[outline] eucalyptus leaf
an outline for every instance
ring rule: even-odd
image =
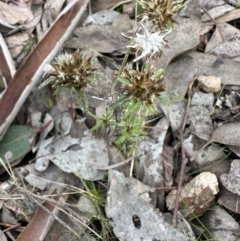
[[[0,157],[3,161],[5,163],[9,162],[10,163],[20,158],[30,151],[31,149],[31,145],[30,138],[34,136],[36,132],[35,130],[29,127],[25,126],[18,125],[16,126],[10,126],[7,132],[3,138],[0,142]],[[0,165],[2,165],[1,162]]]

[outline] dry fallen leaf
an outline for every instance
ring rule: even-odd
[[[6,44],[2,36],[0,36],[0,67],[2,78],[3,76],[5,80],[7,85],[10,83],[13,73],[14,75],[15,68],[10,68],[15,65],[10,64],[13,63],[10,53]]]
[[[218,18],[218,17],[222,16],[226,13],[231,11],[235,9],[234,7],[228,4],[227,4],[213,8],[207,12],[209,13],[205,13],[203,14],[201,20],[202,18],[202,22],[211,21],[211,20],[208,15],[208,14],[213,18],[214,19]]]
[[[158,136],[156,143],[152,142],[148,140],[144,140],[140,142],[138,151],[140,154],[138,158],[140,163],[140,166],[146,166],[149,173],[152,178],[154,184],[157,185],[163,185],[163,180],[162,173],[163,169],[162,162],[161,153],[162,155],[164,141],[169,125],[169,123],[166,117],[163,117],[159,122],[159,129],[161,126],[161,129],[156,131],[159,133]]]
[[[240,15],[240,9],[235,9],[231,11],[220,17],[215,20],[218,22],[229,22],[236,19],[239,19]]]
[[[182,100],[178,100],[178,98],[171,100],[168,99],[170,98],[167,92],[161,95],[163,96],[162,97],[170,102],[169,103],[167,106],[165,103],[161,103],[161,101],[159,104],[165,115],[168,119],[170,123],[172,130],[175,131],[181,127],[183,119],[184,119],[185,112],[186,106],[186,102]]]
[[[17,5],[4,3],[0,1],[0,9],[5,19],[10,25],[19,24],[24,24],[24,23],[33,19],[33,15],[30,8],[25,4],[26,5]]]
[[[235,123],[230,123],[224,124],[214,130],[210,139],[198,152],[197,154],[191,158],[192,162],[196,157],[196,155],[199,155],[199,153],[203,150],[210,144],[214,142],[215,142],[227,145],[236,146],[240,146],[239,137],[240,139],[240,133],[239,122],[233,122]]]
[[[92,25],[81,27],[75,29],[74,33],[77,37],[72,38],[67,44],[66,46],[70,48],[83,49],[89,48],[101,53],[110,53],[115,52],[126,53],[126,45],[128,44],[129,40],[122,36],[121,32],[131,29],[133,28],[131,21],[128,16],[124,15],[119,15],[114,21],[112,25],[103,25],[105,26]],[[118,25],[116,27],[115,21]]]
[[[229,38],[216,46],[211,50],[210,51],[209,53],[214,55],[219,56],[223,58],[230,58],[239,57],[240,55],[240,35],[238,35]]]
[[[239,122],[233,122],[235,123],[230,123],[224,124],[214,130],[210,139],[206,145],[205,146],[213,142],[215,142],[228,145],[240,146],[240,129]]]
[[[239,184],[240,180],[240,159],[235,159],[231,164],[231,168],[229,174],[222,174],[220,177],[221,182],[224,186],[227,189],[235,194],[236,194],[240,195],[240,188]]]
[[[205,237],[209,240],[226,241],[238,241],[240,236],[240,227],[236,220],[226,211],[219,206],[215,206],[208,210],[201,221],[206,228],[207,226],[208,232],[205,233]]]
[[[187,152],[190,156],[195,156],[194,162],[198,164],[198,165],[203,166],[210,165],[212,162],[220,160],[226,157],[226,155],[222,149],[222,148],[212,144],[200,151],[198,151],[200,147],[204,145],[206,143],[203,140],[192,134],[189,137],[184,140],[184,146]]]
[[[54,140],[51,138],[42,142],[39,149],[37,156],[42,157],[37,159],[35,168],[39,171],[44,171],[47,167],[47,160],[50,160],[58,166],[62,170],[69,173],[74,173],[75,175],[88,180],[101,180],[104,176],[106,172],[97,169],[100,167],[108,166],[109,162],[108,149],[107,143],[102,139],[94,137],[89,131],[85,131],[82,135],[82,138],[73,138],[69,135],[65,136],[60,136]]]
[[[204,53],[200,53],[195,51],[192,51],[187,54],[191,56],[196,60],[197,64],[197,71],[196,75],[202,75],[217,76],[221,77],[222,84],[225,85],[240,85],[240,72],[239,63],[231,60],[232,59],[226,59],[215,56],[211,54]]]
[[[229,191],[223,187],[220,191],[220,195],[221,195],[219,199],[218,198],[218,203],[228,209],[232,211],[233,212],[240,214],[240,196]]]
[[[231,25],[227,23],[218,23],[218,28],[216,28],[213,34],[207,44],[205,50],[205,52],[208,52],[223,41],[222,37],[223,35],[224,40],[225,40],[231,37],[238,35],[240,35],[240,30]]]
[[[214,100],[214,95],[211,93],[205,93],[201,91],[196,91],[195,93],[194,91],[191,101],[191,106],[205,106],[209,108],[209,109],[213,108]]]
[[[47,3],[47,8],[49,8],[51,12],[51,14],[54,20],[55,19],[56,19],[59,14],[60,13],[63,6],[66,1],[67,0],[48,0]]]
[[[31,36],[27,33],[25,32],[20,32],[5,38],[5,40],[9,48],[9,50],[11,54],[12,58],[16,58],[21,52],[24,48],[29,40]]]
[[[191,131],[191,133],[202,139],[208,141],[211,136],[213,129],[212,121],[210,116],[211,112],[211,110],[205,106],[191,106],[189,110],[188,122],[190,125],[189,127]]]
[[[200,7],[195,0],[191,2],[191,7],[187,15],[182,17],[178,16],[176,19],[177,24],[173,28],[170,34],[165,37],[168,42],[170,48],[164,48],[163,51],[164,56],[158,60],[152,62],[157,68],[166,67],[170,62],[173,59],[177,56],[197,47],[199,43],[199,37],[201,29],[200,12]]]
[[[107,25],[112,24],[112,23],[116,17],[120,15],[121,14],[116,11],[112,10],[104,10],[100,11],[88,16],[86,20],[84,21],[83,26],[94,24],[92,25]]]
[[[180,98],[184,98],[187,92],[190,83],[193,79],[196,73],[197,68],[196,61],[191,57],[187,55],[183,55],[185,56],[180,56],[174,59],[167,67],[164,73],[164,80],[166,83],[168,92]]]
[[[224,5],[225,3],[225,1],[223,0],[210,0],[212,1],[206,0],[200,0],[199,2],[200,6],[206,8],[208,10],[209,10],[218,6]]]

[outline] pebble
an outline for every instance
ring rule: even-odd
[[[220,91],[221,89],[221,78],[216,76],[205,76],[201,75],[198,78],[199,83],[200,81],[200,89],[208,93],[215,93]]]

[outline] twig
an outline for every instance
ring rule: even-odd
[[[137,156],[135,155],[134,155],[130,157],[125,160],[122,161],[116,164],[110,165],[111,166],[101,167],[97,168],[97,170],[107,170],[111,169],[124,165],[129,162]]]
[[[224,41],[224,38],[220,29],[217,22],[214,20],[206,9],[207,8],[203,7],[202,8],[204,11],[213,22],[217,28],[221,37],[222,41]]]
[[[35,194],[20,186],[16,178],[13,173],[13,172],[9,163],[6,164],[9,166],[9,169],[0,157],[0,162],[5,169],[6,171],[13,180],[16,186],[22,194],[26,196],[32,201],[37,204],[37,206],[41,208],[48,213],[51,217],[57,221],[67,229],[71,232],[78,237],[80,237],[78,233],[73,230],[67,223],[60,219],[57,215],[52,212],[41,203],[41,201],[38,201],[38,199],[43,200],[55,206],[61,211],[67,215],[69,214],[60,206],[66,205],[66,203],[64,203],[62,199],[60,200],[61,202],[54,200],[55,199],[44,198]],[[99,239],[102,239],[96,232],[85,224],[85,222],[83,222],[75,217],[74,217],[71,215],[69,215],[70,217],[74,219],[75,223],[79,222],[81,224],[96,235]]]
[[[4,56],[8,65],[11,76],[12,77],[14,76],[16,72],[16,68],[15,68],[13,59],[12,58],[6,43],[1,33],[0,34],[0,45],[2,49]]]
[[[187,163],[187,160],[185,154],[185,150],[183,142],[184,141],[183,134],[185,129],[186,123],[188,117],[191,100],[191,96],[192,92],[191,90],[196,77],[194,77],[194,78],[190,84],[189,83],[188,96],[188,100],[185,114],[182,126],[180,130],[179,129],[179,134],[181,145],[181,155],[182,161],[181,165],[180,174],[177,191],[176,195],[174,211],[173,210],[172,226],[175,227],[176,225],[177,216],[179,204],[180,195],[181,193],[181,189],[183,181],[185,168]]]
[[[240,105],[236,105],[238,106],[235,106],[229,109],[232,111],[236,111],[240,109]]]
[[[17,225],[12,225],[2,231],[4,233],[16,228],[19,228],[20,224],[15,224]]]

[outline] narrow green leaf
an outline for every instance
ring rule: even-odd
[[[158,70],[155,72],[155,78],[156,78],[160,77],[163,73],[164,72],[164,68],[162,68]]]
[[[103,127],[103,122],[102,121],[98,121],[100,122],[96,122],[98,123],[90,129],[90,131],[94,131],[101,127],[102,125]]]
[[[147,107],[148,111],[152,114],[155,114],[156,113],[156,109],[154,105],[148,105]]]
[[[168,106],[170,105],[170,103],[167,99],[163,98],[161,98],[161,97],[157,99],[161,100],[159,101]]]
[[[129,96],[124,95],[118,99],[112,103],[111,102],[110,108],[114,109],[123,105],[128,102],[130,98],[129,97]]]
[[[57,87],[54,92],[54,96],[55,95],[59,94],[62,89],[62,86],[57,86]]]
[[[55,81],[55,77],[50,77],[48,78],[41,83],[38,88],[40,89],[50,84]]]

